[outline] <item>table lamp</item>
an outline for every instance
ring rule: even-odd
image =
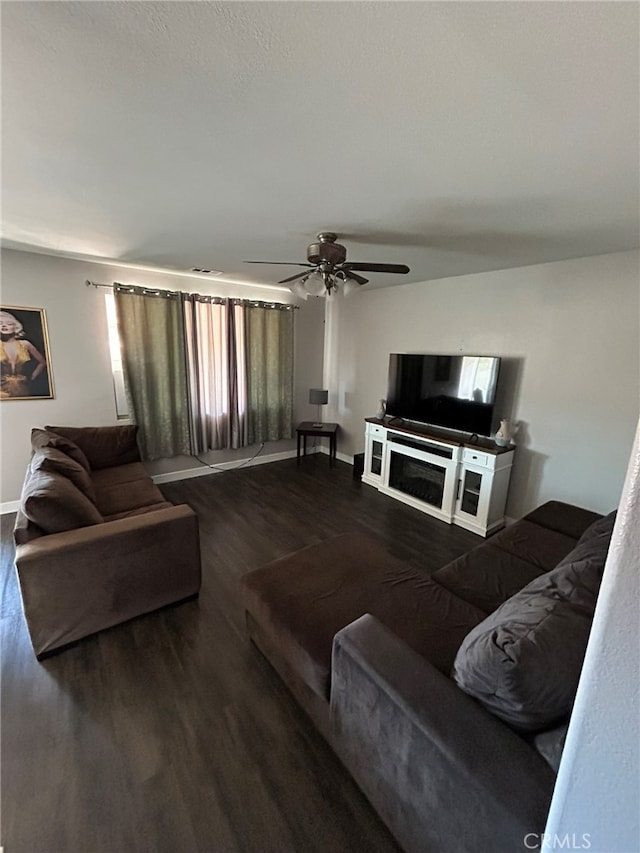
[[[324,389],[312,389],[309,390],[309,403],[318,406],[318,413],[317,422],[313,424],[313,427],[319,427],[323,425],[320,419],[321,406],[328,404],[328,390]]]

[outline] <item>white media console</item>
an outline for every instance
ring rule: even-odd
[[[393,426],[387,421],[372,418],[366,420],[364,469],[362,481],[377,488],[381,492],[448,523],[453,523],[481,535],[486,536],[504,525],[504,513],[514,453],[513,447],[503,448],[486,444],[469,444],[457,440],[429,434],[426,427],[424,432],[402,426]]]

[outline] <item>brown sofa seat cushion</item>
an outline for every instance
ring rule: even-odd
[[[118,425],[99,427],[72,427],[46,426],[46,430],[61,436],[73,442],[82,450],[89,462],[91,469],[101,469],[129,463],[139,461],[140,457],[136,439],[138,429],[136,425]]]
[[[56,533],[87,526],[102,523],[103,517],[93,503],[67,477],[52,471],[37,470],[31,472],[25,484],[22,495],[21,508],[25,516],[46,534]]]
[[[391,556],[378,541],[359,532],[340,535],[287,556],[251,572],[241,579],[246,609],[263,631],[267,633],[280,654],[309,687],[326,699],[329,695],[332,640],[338,631],[365,613],[370,613],[445,674],[449,674],[457,650],[466,634],[486,616],[483,612],[453,595],[423,574],[409,568]]]
[[[147,475],[143,478],[123,483],[115,483],[111,485],[106,485],[96,488],[96,505],[101,514],[106,517],[112,517],[116,515],[127,514],[136,509],[164,502],[164,497],[159,489]]]
[[[171,508],[174,506],[169,502],[164,501],[152,505],[144,506],[135,509],[114,514],[115,515],[105,516],[104,521],[112,521],[141,515],[163,509]]]
[[[454,560],[432,575],[433,579],[453,593],[487,613],[493,612],[504,602],[545,571],[539,566],[511,554],[494,545],[489,541]]]
[[[462,644],[455,660],[453,675],[459,687],[482,703],[488,710],[515,728],[524,731],[539,731],[563,720],[571,712],[586,648],[615,518],[615,512],[594,524],[588,534],[554,569],[533,581],[472,630]]]
[[[30,468],[32,472],[39,470],[57,473],[68,478],[88,499],[95,503],[96,498],[91,476],[81,464],[73,459],[66,453],[52,446],[45,446],[35,451],[30,464]]]
[[[572,537],[558,531],[542,527],[528,519],[524,518],[496,533],[490,540],[492,545],[508,553],[537,567],[541,573],[550,571],[575,546],[577,537]]]
[[[113,467],[95,470],[91,471],[91,478],[94,488],[98,489],[115,485],[122,484],[144,479],[150,479],[147,473],[141,462],[134,462]]]
[[[44,447],[52,447],[64,453],[83,467],[88,473],[90,470],[90,464],[82,450],[74,442],[63,436],[50,432],[45,429],[33,428],[31,434],[31,442],[33,450],[36,451]]]

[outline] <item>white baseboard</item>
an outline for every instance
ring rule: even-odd
[[[337,459],[346,463],[353,466],[353,457],[337,451],[336,456]],[[313,448],[312,452],[317,452],[321,453],[325,455],[329,455],[329,450],[327,446],[322,446],[320,447]]]
[[[296,458],[296,450],[291,450],[253,458],[217,463],[214,467],[202,466],[161,474],[151,475],[154,483],[159,484],[167,483],[179,480],[199,477],[241,467],[251,467],[292,458]],[[318,453],[329,455],[328,447],[317,446],[307,449],[307,455]],[[337,453],[337,459],[351,465],[353,465],[353,458],[345,454]]]
[[[204,476],[241,467],[250,467],[296,457],[296,451],[292,450],[263,456],[249,457],[243,460],[235,460],[218,463],[211,467],[202,465],[196,468],[185,469],[150,476],[155,484],[160,484]],[[0,515],[17,512],[21,502],[18,500],[0,503]],[[329,451],[324,447],[308,448],[307,454],[322,453],[328,455]],[[353,464],[352,457],[339,453],[336,458],[348,464]]]
[[[167,483],[179,480],[194,478],[230,470],[241,467],[250,467],[296,457],[296,450],[271,454],[264,456],[259,455],[253,458],[249,457],[245,460],[240,459],[217,463],[211,467],[202,465],[196,468],[185,469],[161,474],[151,475],[154,483],[159,484]]]

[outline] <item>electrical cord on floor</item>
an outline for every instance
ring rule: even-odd
[[[214,470],[224,471],[235,470],[242,468],[248,465],[261,453],[265,446],[265,442],[261,442],[260,446],[251,457],[236,465],[230,467],[227,463],[223,468],[223,464],[217,465],[211,464],[203,460],[196,454],[190,454],[195,458],[203,465]]]

